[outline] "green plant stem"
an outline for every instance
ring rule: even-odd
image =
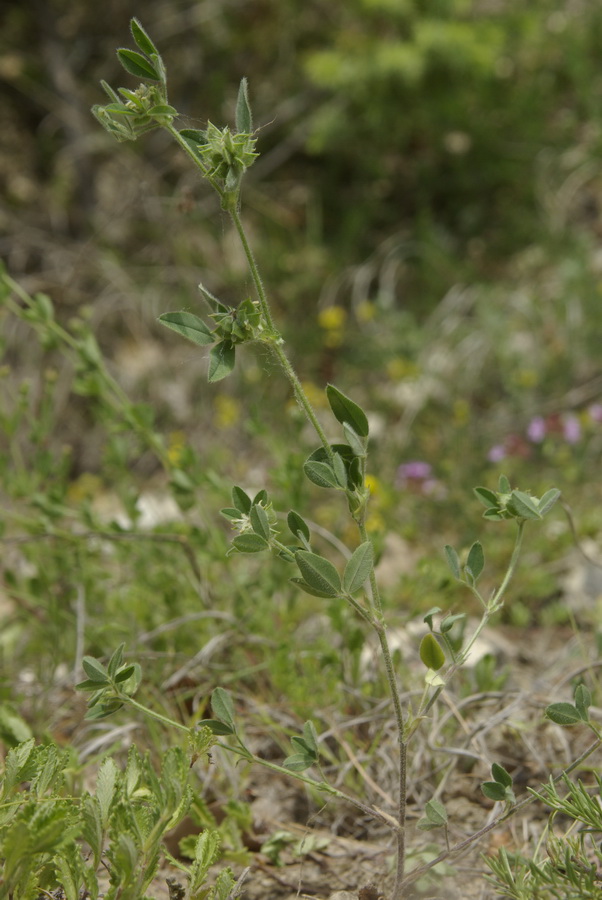
[[[187,733],[191,732],[189,727],[157,712],[139,703],[130,696],[119,692],[118,699],[137,709],[137,710],[171,728],[174,728]]]
[[[296,772],[252,754],[246,747],[238,747],[220,742],[217,746],[236,754],[249,761],[260,765],[270,770],[302,782],[323,793],[329,794],[356,807],[365,814],[384,823],[390,829],[398,830],[397,824],[393,816],[388,816],[376,808],[363,803],[355,798],[333,787],[325,781],[320,782],[300,772]]]

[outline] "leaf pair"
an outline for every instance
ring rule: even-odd
[[[540,520],[549,512],[558,500],[561,492],[554,488],[550,489],[540,498],[534,497],[527,493],[516,489],[512,489],[506,476],[501,475],[499,482],[499,491],[495,492],[485,487],[475,487],[474,492],[480,501],[487,508],[482,517],[492,520],[514,519]]]
[[[334,565],[323,557],[309,551],[300,550],[295,553],[295,560],[302,577],[290,579],[308,594],[318,597],[333,598],[353,594],[360,590],[369,577],[372,570],[374,558],[372,543],[367,541],[358,546],[346,564],[342,580]]]

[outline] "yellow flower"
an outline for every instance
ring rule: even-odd
[[[177,465],[181,459],[182,453],[186,443],[186,438],[184,432],[180,430],[177,430],[170,433],[167,451],[168,458],[171,464]]]
[[[382,493],[382,487],[377,477],[371,474],[367,474],[365,477],[365,485],[370,491],[371,496],[375,497]]]
[[[100,494],[103,486],[102,479],[98,476],[92,473],[84,472],[75,480],[69,486],[67,494],[69,501],[76,503],[91,499]]]
[[[226,429],[231,427],[237,423],[240,418],[240,402],[235,398],[226,394],[221,394],[216,396],[214,403],[216,414],[216,422],[219,427]]]
[[[340,331],[344,325],[346,320],[347,314],[346,310],[341,306],[337,305],[333,305],[321,310],[318,314],[318,323],[320,327],[327,331]]]

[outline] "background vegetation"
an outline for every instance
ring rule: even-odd
[[[197,308],[197,281],[232,303],[251,290],[236,242],[209,193],[163,134],[118,149],[92,118],[88,107],[102,100],[98,80],[116,81],[115,47],[125,43],[130,16],[138,15],[163,51],[172,90],[192,127],[231,120],[239,79],[248,75],[261,153],[245,184],[244,214],[300,376],[312,391],[332,379],[371,411],[373,524],[382,550],[387,603],[400,623],[432,606],[458,602],[439,549],[447,542],[469,547],[478,528],[479,506],[466,501],[474,483],[496,484],[500,471],[541,495],[553,482],[574,509],[579,534],[599,544],[601,526],[602,374],[601,278],[602,7],[589,2],[439,0],[202,0],[186,3],[149,0],[142,10],[111,0],[99,5],[50,0],[7,8],[0,37],[0,252],[9,273],[31,296],[41,291],[53,301],[55,315],[17,299],[2,306],[1,489],[3,608],[0,671],[6,741],[44,733],[92,755],[123,735],[84,726],[71,687],[83,652],[100,656],[123,640],[148,656],[146,689],[156,704],[201,712],[210,687],[231,684],[272,723],[275,736],[319,706],[331,710],[341,676],[352,686],[345,712],[355,714],[378,687],[362,676],[362,634],[351,617],[292,591],[286,570],[225,557],[229,533],[217,514],[233,480],[310,513],[327,536],[338,529],[340,510],[304,484],[297,472],[309,449],[303,424],[283,385],[267,384],[264,359],[248,355],[235,377],[210,390],[205,383],[206,361],[158,328],[154,320],[165,309]],[[558,581],[574,542],[568,522],[559,514],[529,547],[528,563],[505,622],[510,626],[564,625],[574,616]],[[580,614],[597,630],[601,592],[596,581]],[[496,531],[488,551],[493,566],[504,563],[511,539]],[[148,745],[161,738],[146,724]]]

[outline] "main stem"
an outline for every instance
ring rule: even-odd
[[[392,900],[401,900],[405,863],[405,831],[407,792],[407,742],[405,738],[405,722],[400,699],[398,686],[386,633],[382,604],[373,566],[369,576],[373,606],[376,616],[372,616],[372,624],[378,635],[388,683],[394,709],[399,749],[399,783],[398,788],[396,876]],[[269,343],[293,389],[294,395],[320,439],[329,460],[333,460],[333,451],[302,386],[282,346],[283,340],[275,326],[261,277],[237,209],[232,207],[229,212],[240,239],[248,264],[268,331]],[[363,515],[357,523],[362,541],[368,541]]]

